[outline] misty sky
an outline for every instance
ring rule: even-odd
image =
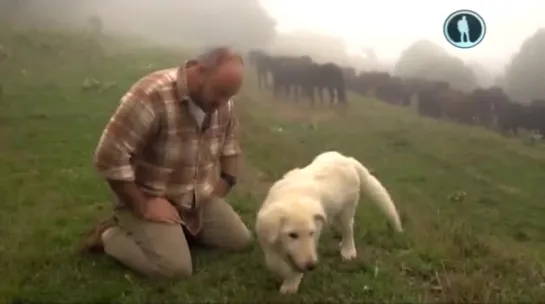
[[[361,1],[349,0],[259,0],[272,16],[278,21],[279,30],[286,31],[301,29],[311,30],[343,37],[351,49],[359,49],[363,46],[373,47],[380,59],[395,60],[403,49],[416,40],[424,38],[434,41],[456,56],[468,60],[477,60],[485,64],[500,65],[508,61],[512,54],[517,51],[524,39],[531,35],[540,27],[545,27],[545,0],[494,1],[490,0],[459,0],[457,4],[453,1],[410,0],[412,1],[393,0]],[[487,24],[487,33],[483,41],[476,48],[463,50],[456,49],[446,42],[442,30],[443,23],[449,14],[460,9],[471,9],[480,14]]]

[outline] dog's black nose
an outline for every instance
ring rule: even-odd
[[[306,270],[308,271],[311,271],[315,269],[317,267],[317,263],[316,263],[310,262],[312,263],[308,263],[306,266]]]

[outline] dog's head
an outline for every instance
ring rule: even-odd
[[[317,243],[322,229],[326,221],[326,217],[323,210],[316,208],[305,208],[305,205],[294,202],[294,205],[302,205],[302,208],[295,208],[287,210],[276,209],[272,209],[261,219],[267,221],[261,223],[258,231],[267,243],[275,247],[287,260],[296,271],[303,272],[313,270],[318,265]]]

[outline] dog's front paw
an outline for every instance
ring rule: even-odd
[[[303,274],[299,273],[297,273],[290,277],[286,279],[285,279],[280,288],[280,293],[285,294],[293,294],[297,292],[303,276]]]
[[[351,246],[343,246],[341,242],[340,247],[340,253],[343,260],[348,261],[355,259],[357,256],[357,252],[355,247]]]
[[[297,292],[299,287],[299,284],[289,284],[283,283],[280,288],[280,293],[283,294],[293,294]]]

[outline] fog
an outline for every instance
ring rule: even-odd
[[[471,66],[481,83],[491,84],[493,78],[498,76],[518,51],[523,41],[532,35],[541,27],[545,27],[545,0],[521,0],[500,5],[489,0],[447,2],[420,0],[407,1],[393,0],[374,1],[372,5],[365,1],[335,0],[205,0],[198,1],[180,0],[106,0],[84,1],[62,0],[0,0],[0,18],[30,23],[37,22],[73,27],[86,26],[90,16],[97,15],[102,21],[105,32],[142,37],[153,43],[196,48],[217,44],[228,44],[244,50],[259,48],[275,53],[294,54],[308,54],[318,61],[333,61],[340,64],[353,66],[360,70],[391,70],[403,51],[417,40],[429,40]],[[443,22],[449,14],[458,9],[471,9],[482,15],[487,25],[487,35],[476,48],[463,50],[454,48],[446,42],[442,30]]]

